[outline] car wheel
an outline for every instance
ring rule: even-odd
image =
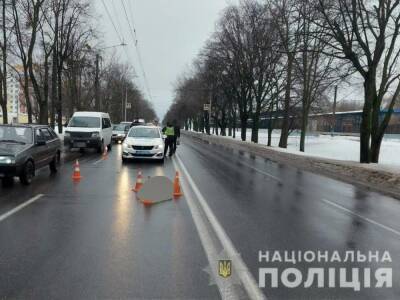
[[[34,164],[31,162],[33,161],[29,161],[25,163],[24,168],[21,175],[19,177],[22,184],[27,185],[31,184],[32,180],[34,176]]]
[[[97,148],[97,152],[101,154],[104,152],[104,142],[102,141],[100,146]]]
[[[51,173],[56,173],[58,168],[58,166],[60,162],[60,153],[57,153],[53,158],[53,159],[50,163],[49,165]]]
[[[4,177],[2,180],[2,186],[4,187],[8,187],[12,186],[14,182],[14,178],[12,177]]]

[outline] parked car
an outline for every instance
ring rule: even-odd
[[[77,148],[82,151],[86,148],[93,148],[97,149],[98,153],[103,153],[105,147],[108,147],[108,151],[112,149],[112,127],[109,115],[107,113],[97,112],[75,112],[68,125],[65,131],[64,140],[64,146],[71,148]]]
[[[60,160],[61,146],[61,141],[51,127],[42,125],[0,125],[0,174],[3,184],[11,183],[14,177],[19,177],[22,184],[29,185],[34,177],[37,170],[44,167],[49,166],[51,172],[56,172],[58,164]]]
[[[122,159],[124,163],[125,162],[130,159],[146,159],[164,161],[164,143],[161,132],[159,127],[153,126],[133,126],[129,131],[125,140],[122,145],[123,147]]]
[[[120,124],[116,125],[113,125],[112,136],[112,141],[117,142],[122,142],[125,138],[130,128],[130,125],[126,124]]]

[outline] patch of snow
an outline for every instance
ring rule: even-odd
[[[292,153],[299,155],[303,155],[340,160],[351,161],[358,164],[359,158],[359,137],[355,136],[350,136],[336,135],[334,136],[322,134],[310,134],[306,136],[305,154],[299,151],[300,143],[300,136],[299,132],[294,132],[289,136],[287,149],[283,149],[278,147],[280,136],[280,130],[274,130],[272,134],[272,146],[275,150]],[[386,169],[391,172],[400,172],[400,135],[392,134],[394,135],[386,135],[382,142],[379,165],[375,164],[371,164],[369,167],[379,169],[379,170]],[[268,134],[267,129],[260,129],[258,138],[260,144],[267,144]],[[246,133],[246,140],[251,141],[251,131],[249,128]],[[240,139],[240,131],[236,131],[236,139]]]

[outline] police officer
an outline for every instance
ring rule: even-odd
[[[168,123],[167,121],[167,126],[163,128],[162,132],[166,135],[164,153],[164,155],[165,157],[169,148],[169,156],[172,156],[174,152],[174,147],[175,133],[174,128],[169,121]]]
[[[174,131],[174,136],[173,147],[174,151],[173,151],[175,154],[177,147],[177,141],[180,137],[180,126],[178,124],[177,120],[175,120],[173,121]]]

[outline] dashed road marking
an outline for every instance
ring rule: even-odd
[[[34,197],[21,204],[7,212],[1,215],[0,216],[0,222],[1,222],[13,215],[24,208],[38,200],[45,195],[41,194],[39,194]]]
[[[265,176],[277,181],[277,182],[282,183],[282,180],[275,176],[267,172],[261,170],[253,166],[242,161],[238,161],[238,163],[251,169],[254,171],[259,173]],[[224,160],[225,162],[225,159],[220,157],[216,156],[217,159]],[[211,150],[207,149],[207,151],[211,152]]]
[[[344,211],[361,219],[369,223],[374,225],[391,232],[399,236],[400,236],[400,232],[392,228],[382,224],[369,218],[356,213],[338,204],[326,199],[322,199],[322,201],[332,206]]]

